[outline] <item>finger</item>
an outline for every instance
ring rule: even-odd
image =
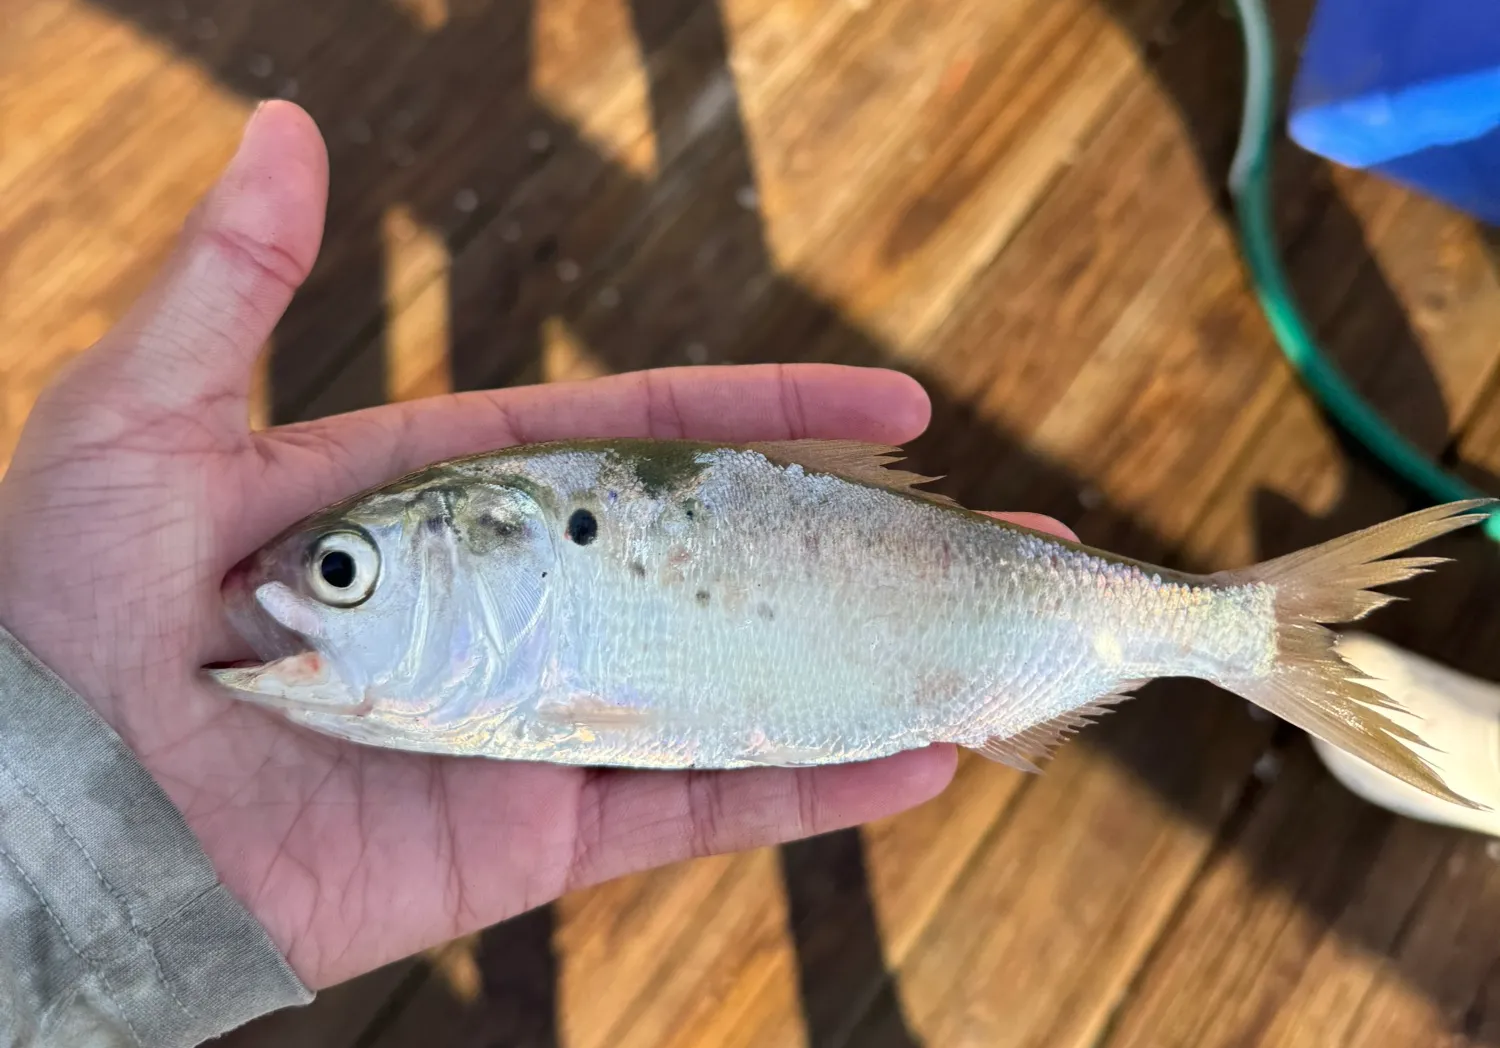
[[[271,472],[262,489],[282,495],[260,506],[269,519],[286,523],[331,502],[434,461],[517,444],[578,437],[682,437],[729,442],[807,438],[841,438],[899,445],[924,431],[932,410],[926,393],[915,380],[892,370],[817,364],[661,368],[582,381],[464,393],[384,406],[264,431],[256,437]],[[264,526],[260,518],[245,523],[252,529]]]
[[[606,771],[593,774],[580,795],[577,840],[567,886],[569,890],[686,859],[777,844],[859,824],[900,812],[932,798],[945,788],[953,776],[957,754],[952,746],[938,745],[873,761],[808,769],[767,769],[704,773]]]
[[[892,370],[821,364],[770,364],[649,369],[594,379],[460,393],[377,407],[269,431],[264,436],[273,440],[371,440],[386,453],[386,460],[372,463],[376,471],[392,476],[433,461],[510,445],[576,437],[649,437],[739,441],[833,437],[899,444],[923,433],[930,419],[931,406],[925,390],[914,379]],[[363,456],[376,459],[365,443]]]
[[[1025,512],[1008,513],[992,511],[984,511],[986,515],[1001,519],[1028,529],[1054,535],[1075,542],[1079,541],[1078,536],[1067,526],[1054,518],[1040,514]]]
[[[188,217],[172,253],[150,287],[106,337],[78,361],[66,380],[97,400],[120,404],[135,423],[192,410],[195,422],[227,432],[248,430],[247,399],[254,360],[315,260],[321,240],[327,189],[327,156],[315,124],[303,110],[283,101],[260,106],[246,125],[239,149],[213,188]]]

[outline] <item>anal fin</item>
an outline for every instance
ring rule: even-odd
[[[1068,737],[1110,711],[1111,707],[1132,697],[1131,693],[1147,682],[1135,681],[1123,685],[1117,692],[1101,697],[1049,720],[1040,722],[1009,736],[990,736],[982,745],[968,747],[989,759],[1029,773],[1041,773],[1037,762],[1049,760]]]
[[[796,767],[815,766],[830,763],[836,755],[830,747],[803,747],[765,743],[747,749],[740,754],[741,759],[768,767]]]

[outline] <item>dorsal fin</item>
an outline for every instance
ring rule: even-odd
[[[1132,697],[1131,692],[1146,682],[1140,681],[1122,685],[1119,692],[1101,697],[1088,704],[1032,726],[1010,736],[991,736],[981,746],[970,747],[987,758],[1030,773],[1039,773],[1037,762],[1049,759],[1068,736],[1110,711],[1110,707]]]
[[[932,482],[943,478],[923,476],[914,472],[887,468],[890,463],[902,461],[905,457],[899,447],[848,440],[824,439],[795,440],[751,443],[747,446],[773,462],[786,466],[797,465],[810,472],[833,474],[849,480],[875,485],[895,492],[916,496],[943,505],[958,506],[954,500],[939,493],[919,489],[915,486]]]

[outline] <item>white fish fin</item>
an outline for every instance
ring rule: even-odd
[[[969,747],[987,758],[1030,773],[1040,773],[1037,762],[1050,759],[1067,737],[1110,711],[1110,707],[1129,698],[1128,692],[1142,685],[1143,681],[1128,683],[1120,693],[1107,695],[1052,719],[1031,726],[1010,736],[991,736],[981,746]]]
[[[944,505],[959,505],[943,494],[918,489],[916,485],[932,482],[942,478],[923,476],[913,472],[887,468],[890,463],[902,461],[905,457],[899,447],[836,439],[804,439],[772,442],[757,442],[746,446],[783,466],[797,465],[810,472],[832,474],[853,481],[875,485],[895,492],[917,496]]]
[[[600,730],[628,728],[659,723],[660,718],[656,711],[639,707],[616,705],[592,695],[578,695],[566,701],[555,701],[540,705],[537,710],[538,718],[560,724],[568,724]]]
[[[1320,623],[1355,621],[1396,598],[1368,591],[1371,587],[1400,581],[1428,571],[1442,558],[1420,557],[1380,560],[1420,543],[1485,519],[1496,500],[1482,499],[1451,503],[1416,512],[1252,567],[1212,576],[1220,584],[1264,583],[1274,587],[1278,650],[1274,665],[1266,674],[1248,679],[1220,681],[1221,685],[1324,741],[1429,794],[1472,808],[1484,807],[1455,793],[1414,747],[1433,748],[1419,736],[1382,713],[1381,709],[1403,709],[1393,699],[1359,681],[1371,679],[1336,651],[1337,635]]]

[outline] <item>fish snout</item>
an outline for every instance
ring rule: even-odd
[[[251,593],[250,578],[252,560],[248,558],[232,566],[222,579],[220,588],[221,596],[230,603],[240,603]]]
[[[268,615],[257,594],[258,589],[267,582],[267,574],[260,555],[255,554],[229,568],[221,582],[220,593],[224,612],[232,628],[264,659],[277,658],[304,651],[308,647],[303,640],[281,626]]]

